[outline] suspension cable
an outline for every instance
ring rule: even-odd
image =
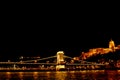
[[[36,59],[37,61],[44,60],[56,57],[57,56],[52,56],[50,57],[38,59]],[[26,61],[21,61],[24,62],[31,62],[36,60],[28,60]]]

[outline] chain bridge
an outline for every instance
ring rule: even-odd
[[[89,69],[93,68],[91,69],[96,68],[100,68],[100,66],[104,66],[106,64],[94,63],[81,60],[77,60],[77,63],[75,63],[73,58],[68,56],[64,55],[64,52],[62,51],[58,51],[56,55],[55,56],[51,56],[49,57],[43,58],[32,60],[28,60],[16,62],[0,62],[0,70],[3,66],[6,67],[13,65],[13,68],[17,69],[16,68],[16,67],[23,68],[23,67],[32,68],[30,67],[35,68],[43,68],[50,67],[51,68],[52,67],[56,69],[62,69],[69,68],[67,69],[73,68],[86,69],[90,68]],[[56,61],[49,62],[49,60],[54,60]],[[45,61],[47,62],[44,62]]]

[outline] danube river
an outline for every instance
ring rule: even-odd
[[[0,72],[0,80],[120,80],[120,71],[118,70],[106,70],[108,71],[100,70],[84,70],[82,71],[53,71],[49,72],[51,71],[47,72]]]

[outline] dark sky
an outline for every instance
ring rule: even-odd
[[[33,32],[32,28],[30,31],[25,30],[24,32],[18,31],[19,32],[15,31],[12,33],[6,34],[1,38],[5,38],[2,40],[1,39],[0,52],[0,56],[2,57],[8,55],[7,57],[12,57],[24,55],[22,56],[40,56],[44,57],[56,55],[57,51],[62,50],[64,51],[66,55],[71,56],[79,56],[82,51],[87,51],[91,48],[102,47],[108,47],[108,44],[111,39],[112,39],[115,41],[116,45],[120,44],[120,40],[119,33],[118,31],[112,31],[114,32],[109,31],[105,31],[100,29],[98,30],[96,30],[96,28],[93,30],[90,29],[86,27],[86,28],[79,27],[75,28],[74,26],[71,26],[71,28],[65,28],[65,25],[64,28],[62,27],[59,29],[55,28],[48,28],[48,30],[46,30],[47,28],[44,29],[38,28],[35,30],[35,28]]]
[[[120,26],[119,21],[119,13],[113,9],[103,9],[105,10],[99,9],[92,9],[88,8],[80,10],[76,9],[68,8],[59,10],[57,9],[51,9],[47,8],[39,11],[35,9],[31,9],[27,8],[29,9],[17,9],[16,11],[7,9],[5,12],[3,12],[2,26],[0,38],[1,39],[0,46],[0,58],[14,57],[23,55],[24,56],[41,56],[43,57],[56,55],[57,51],[62,50],[64,51],[66,55],[71,56],[79,56],[82,51],[87,51],[91,48],[100,47],[108,47],[108,43],[112,37],[116,44],[120,44],[120,32],[118,28],[115,28]]]

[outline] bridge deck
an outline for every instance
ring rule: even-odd
[[[27,63],[15,62],[0,62],[0,64],[18,64],[31,65],[58,65],[55,63]],[[86,64],[80,63],[76,63],[70,64],[72,63],[68,63],[64,65],[72,65],[70,66],[75,65],[73,66],[78,65],[106,65],[104,64],[97,64],[99,63],[93,64],[88,64],[84,63]]]

